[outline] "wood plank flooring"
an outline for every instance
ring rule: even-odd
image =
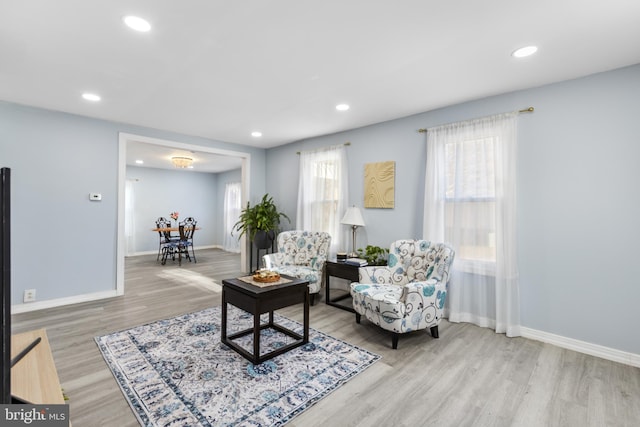
[[[638,426],[640,418],[640,369],[522,338],[511,338],[468,324],[440,323],[440,339],[433,339],[426,330],[400,337],[398,350],[391,350],[391,338],[386,332],[363,319],[361,325],[355,324],[355,314],[326,305],[323,300],[311,307],[311,327],[381,355],[382,359],[293,420],[290,426],[575,426]],[[169,261],[165,267],[155,263],[155,255],[126,258],[125,296],[13,316],[13,333],[46,327],[62,386],[70,399],[71,421],[74,427],[112,426],[117,427],[137,426],[138,423],[93,340],[95,336],[221,304],[217,285],[224,279],[241,275],[239,256],[215,249],[196,251],[198,264],[184,262],[181,267]],[[302,322],[302,307],[288,307],[279,313]]]

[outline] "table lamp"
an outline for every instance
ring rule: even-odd
[[[348,208],[344,216],[341,221],[342,224],[351,225],[352,229],[352,252],[348,255],[351,257],[357,257],[356,248],[356,231],[357,227],[366,225],[365,224],[359,208],[354,206]]]

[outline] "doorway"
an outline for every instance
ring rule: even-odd
[[[142,143],[188,151],[234,157],[241,160],[241,167],[242,205],[247,204],[250,182],[250,153],[233,151],[160,139],[125,133],[119,133],[118,183],[118,222],[117,226],[118,234],[117,242],[116,289],[116,295],[124,295],[124,273],[126,249],[125,230],[125,207],[127,156],[127,147],[129,143]],[[244,234],[240,240],[241,260],[241,265],[246,265],[246,242]]]

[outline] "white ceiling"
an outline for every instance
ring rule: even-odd
[[[194,150],[188,150],[143,142],[134,140],[127,141],[126,158],[126,164],[139,167],[145,167],[165,169],[175,169],[171,161],[171,157],[188,157],[193,159],[193,168],[189,169],[176,169],[177,171],[191,172],[216,173],[238,169],[242,167],[242,159],[238,157]],[[136,160],[142,160],[144,164],[137,164]]]
[[[640,63],[640,0],[524,0],[325,0],[321,1],[275,0],[224,1],[220,0],[101,0],[0,0],[0,99],[13,102],[209,138],[267,148],[310,137],[342,131],[505,92],[538,86],[633,64]],[[153,25],[149,33],[136,33],[122,24],[122,16],[132,14],[146,18]],[[531,43],[540,47],[536,55],[519,61],[509,55],[514,49]],[[99,93],[103,101],[91,104],[80,97],[84,91]],[[352,108],[344,113],[334,110],[337,103],[348,103]],[[262,139],[250,136],[253,130],[263,131]]]

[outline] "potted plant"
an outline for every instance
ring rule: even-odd
[[[250,240],[260,249],[268,248],[275,237],[281,218],[285,218],[290,222],[289,218],[286,214],[279,212],[272,198],[266,193],[262,198],[260,202],[252,207],[247,201],[247,207],[242,210],[238,220],[231,230],[240,231],[239,237],[246,233]]]
[[[378,266],[382,266],[387,265],[389,249],[387,248],[382,248],[378,246],[367,245],[365,249],[359,248],[357,251],[358,257],[366,260],[369,265]]]

